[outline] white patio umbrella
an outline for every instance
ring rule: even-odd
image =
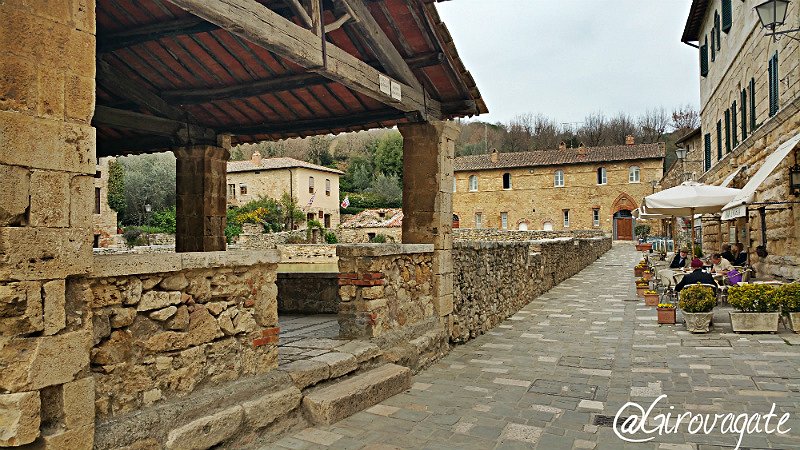
[[[689,216],[694,218],[695,214],[710,214],[720,212],[724,206],[740,193],[740,189],[731,188],[704,184],[692,181],[688,181],[677,186],[646,196],[642,202],[642,206],[648,214],[659,214],[679,216]],[[694,255],[694,246],[695,238],[694,226],[692,222],[692,255]]]

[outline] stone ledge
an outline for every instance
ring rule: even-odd
[[[87,276],[91,278],[110,277],[172,272],[191,269],[251,266],[265,264],[277,264],[280,260],[280,253],[276,250],[265,250],[261,251],[230,251],[154,254],[96,255],[93,259],[94,270]]]
[[[435,250],[433,244],[351,244],[347,245],[338,245],[336,253],[340,257],[373,257],[397,255],[425,253],[431,253]]]
[[[338,272],[282,272],[277,274],[278,279],[334,279],[334,280],[338,278]]]

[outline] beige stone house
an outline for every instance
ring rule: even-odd
[[[620,239],[633,239],[633,221],[631,214],[644,196],[653,193],[653,182],[662,178],[665,149],[663,144],[635,144],[630,136],[627,145],[618,146],[566,148],[562,146],[556,150],[466,156],[455,159],[455,177],[453,201],[454,221],[458,221],[460,228],[492,228],[514,230],[566,230],[601,229]]]
[[[797,42],[785,36],[776,40],[766,35],[754,7],[762,1],[693,0],[682,38],[683,43],[699,47],[700,65],[700,90],[703,172],[698,179],[709,184],[726,184],[746,191],[736,204],[724,209],[720,217],[706,217],[703,221],[703,252],[716,251],[723,242],[741,242],[748,248],[751,263],[759,267],[761,274],[800,279],[800,229],[796,226],[800,210],[792,201],[800,200],[790,192],[790,168],[797,163],[797,141],[800,130],[800,51]],[[785,26],[776,30],[796,28],[800,23],[800,4],[795,1],[789,3]],[[765,245],[769,256],[759,257],[754,254],[758,245]]]
[[[92,214],[93,238],[93,248],[109,247],[115,244],[114,237],[117,233],[117,213],[109,207],[108,200],[109,167],[109,163],[116,158],[98,158],[94,180],[94,198]]]
[[[254,152],[250,160],[242,161],[232,161],[227,163],[227,205],[232,206],[240,206],[260,197],[280,198],[284,192],[288,193],[298,201],[298,206],[306,213],[306,220],[317,220],[327,228],[335,228],[339,223],[339,178],[344,172],[287,157],[275,158],[262,158],[259,152]]]

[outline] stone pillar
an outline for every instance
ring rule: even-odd
[[[92,268],[92,246],[93,178],[95,171],[95,131],[91,125],[95,96],[95,0],[64,0],[53,2],[0,1],[0,103],[0,447],[14,447],[32,443],[35,448],[92,448],[94,432],[94,383],[89,367],[92,319],[87,305],[66,304],[66,277],[86,273]]]
[[[192,252],[225,251],[226,241],[224,232],[226,224],[226,166],[230,151],[221,147],[207,145],[181,148],[174,152],[176,157],[176,252]]]
[[[433,294],[436,310],[440,317],[449,316],[453,310],[452,216],[452,196],[454,153],[454,141],[458,137],[459,127],[453,122],[428,122],[415,124],[405,124],[398,127],[403,137],[403,207],[402,242],[410,244],[434,244],[433,266]]]

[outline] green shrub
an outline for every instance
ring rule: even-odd
[[[334,244],[338,243],[338,240],[335,233],[330,231],[326,231],[325,233],[324,231],[324,238],[326,243],[329,244]]]
[[[697,244],[694,247],[694,256],[698,258],[702,258],[704,256],[703,254],[701,245]]]
[[[229,222],[226,226],[225,230],[224,230],[226,238],[226,242],[229,244],[243,232],[241,226],[233,224]]]
[[[686,287],[680,291],[680,295],[679,306],[682,311],[689,313],[697,313],[710,312],[716,304],[716,299],[712,288],[698,284]]]
[[[153,212],[148,225],[159,231],[154,231],[156,232],[174,234],[176,233],[176,210],[175,207],[160,211]]]
[[[728,291],[728,303],[743,312],[774,312],[779,310],[780,302],[775,288],[765,284],[747,284],[730,287]]]
[[[144,244],[142,236],[142,231],[137,227],[129,227],[124,230],[123,235],[127,245],[131,247]]]
[[[307,239],[299,235],[292,235],[287,239],[286,243],[289,244],[305,244],[307,243]]]
[[[374,236],[374,237],[370,239],[370,243],[386,243],[387,239],[385,235],[381,234],[378,234]]]
[[[644,224],[640,224],[635,227],[634,231],[635,235],[641,238],[646,238],[649,233],[650,233],[651,229],[652,228],[648,225]]]
[[[779,287],[777,290],[778,301],[781,306],[782,311],[786,313],[791,312],[800,312],[800,282],[796,282],[794,283],[786,284]]]

